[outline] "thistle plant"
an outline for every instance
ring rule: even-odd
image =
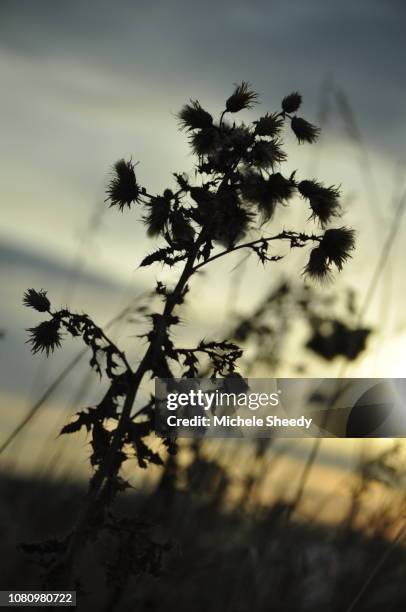
[[[179,311],[186,298],[196,272],[239,250],[251,252],[263,264],[280,261],[284,256],[273,248],[285,242],[293,249],[301,249],[304,254],[303,268],[297,273],[322,281],[329,278],[334,267],[340,271],[354,248],[354,231],[345,227],[330,228],[329,224],[341,215],[338,188],[313,179],[299,179],[296,171],[288,176],[282,173],[282,167],[287,158],[283,145],[282,132],[289,124],[299,144],[316,142],[319,129],[296,114],[302,104],[302,97],[296,92],[284,98],[279,111],[267,113],[248,125],[234,122],[236,114],[257,104],[258,96],[245,81],[233,90],[217,120],[195,99],[184,105],[178,115],[180,127],[187,135],[195,158],[194,181],[187,174],[173,174],[173,185],[161,194],[152,194],[139,184],[133,161],[121,159],[115,163],[106,196],[106,204],[122,213],[139,209],[148,236],[161,238],[162,245],[143,259],[141,266],[159,265],[179,269],[177,280],[172,287],[158,281],[155,292],[163,304],[159,311],[150,313],[145,352],[141,360],[133,366],[124,353],[88,315],[72,313],[66,308],[54,310],[45,290],[28,289],[24,297],[24,304],[49,315],[45,321],[28,330],[32,352],[50,354],[61,345],[66,334],[81,338],[91,351],[90,366],[110,382],[107,391],[95,407],[78,412],[74,420],[63,428],[62,434],[71,434],[83,429],[89,434],[92,451],[90,458],[93,472],[86,498],[71,532],[62,540],[53,544],[39,545],[37,551],[46,566],[50,582],[66,589],[75,582],[74,570],[85,545],[104,531],[115,534],[120,543],[128,542],[131,573],[157,572],[163,550],[161,545],[144,535],[146,527],[138,521],[115,517],[112,507],[116,494],[130,486],[122,476],[121,467],[127,459],[135,456],[140,468],[163,463],[163,458],[150,448],[149,440],[154,433],[154,397],[141,409],[136,402],[141,385],[146,378],[196,377],[203,361],[208,362],[210,374],[215,377],[238,376],[237,363],[242,354],[241,347],[224,339],[201,341],[195,348],[176,347],[172,331],[179,322]],[[309,209],[308,230],[271,232],[275,210],[288,205],[297,195],[299,204]],[[169,453],[175,452],[176,446],[172,439],[164,442]],[[109,565],[109,575],[117,574]]]

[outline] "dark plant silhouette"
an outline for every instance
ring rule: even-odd
[[[228,336],[236,342],[250,348],[249,355],[243,362],[244,371],[246,375],[259,365],[266,367],[267,371],[275,375],[282,363],[285,368],[289,365],[298,373],[307,372],[307,364],[302,361],[286,364],[286,346],[292,339],[298,323],[305,329],[306,335],[303,348],[300,337],[298,344],[302,348],[309,350],[320,358],[328,362],[340,357],[350,361],[355,360],[365,349],[372,329],[359,325],[357,318],[358,307],[355,292],[347,287],[341,287],[339,294],[328,291],[321,291],[317,288],[282,279],[248,315],[233,317]],[[296,353],[302,357],[303,349]]]
[[[175,187],[164,190],[163,195],[152,195],[138,183],[133,161],[118,160],[107,190],[106,203],[124,213],[125,209],[139,208],[149,236],[159,236],[164,244],[146,256],[140,264],[144,267],[157,263],[170,267],[181,265],[177,281],[172,288],[159,281],[154,292],[164,303],[161,311],[148,314],[150,325],[147,333],[145,354],[137,364],[130,363],[125,354],[88,315],[71,313],[68,309],[53,310],[45,291],[29,289],[24,296],[24,304],[42,313],[47,312],[50,318],[29,330],[32,352],[50,354],[61,345],[65,333],[81,338],[91,351],[90,367],[109,380],[108,390],[96,406],[77,413],[75,420],[63,428],[62,433],[70,434],[84,428],[90,436],[92,451],[90,459],[94,471],[86,498],[71,532],[62,540],[29,547],[31,552],[37,552],[46,568],[48,583],[66,588],[76,583],[75,569],[85,545],[104,531],[117,540],[118,551],[116,562],[107,563],[108,575],[113,584],[125,559],[127,570],[136,575],[158,571],[165,545],[146,535],[146,529],[139,521],[115,516],[112,505],[117,493],[130,487],[119,472],[123,463],[135,455],[140,468],[163,463],[162,457],[150,447],[149,440],[154,431],[154,397],[141,408],[134,405],[144,377],[195,377],[203,360],[209,363],[210,375],[223,377],[237,376],[237,362],[242,354],[240,347],[226,340],[202,341],[195,348],[176,347],[170,334],[179,321],[178,310],[185,300],[195,273],[216,260],[242,249],[254,253],[262,264],[279,261],[287,254],[271,249],[274,244],[286,243],[292,249],[313,245],[303,264],[303,274],[318,281],[329,278],[334,267],[340,271],[354,248],[354,231],[344,227],[325,229],[340,213],[338,189],[313,179],[299,180],[295,172],[286,177],[279,169],[288,156],[283,149],[282,130],[288,121],[299,143],[314,143],[319,129],[296,115],[301,105],[301,96],[296,92],[283,99],[281,111],[267,114],[248,125],[233,122],[233,114],[256,105],[258,96],[245,81],[234,88],[217,122],[196,100],[186,104],[179,113],[180,127],[187,132],[192,150],[196,157],[194,181],[185,174],[174,174]],[[269,234],[270,223],[277,208],[287,205],[298,193],[309,207],[310,231],[284,230]],[[176,451],[175,441],[167,439],[165,443],[169,454]],[[111,587],[120,591],[125,585],[116,584]]]

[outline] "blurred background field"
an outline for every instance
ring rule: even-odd
[[[191,97],[218,113],[234,82],[247,78],[260,93],[261,106],[247,113],[247,118],[278,108],[282,97],[296,89],[303,94],[305,116],[323,128],[318,147],[299,146],[288,138],[289,169],[341,186],[346,213],[342,222],[355,228],[359,237],[353,259],[331,286],[309,287],[298,273],[300,253],[265,268],[238,255],[196,279],[176,339],[190,341],[233,335],[246,350],[245,370],[251,377],[292,376],[403,377],[406,357],[405,278],[405,87],[400,59],[405,51],[403,28],[406,8],[398,1],[291,2],[173,3],[75,1],[63,6],[43,0],[2,2],[0,23],[1,219],[0,224],[1,312],[0,425],[2,446],[33,409],[35,414],[0,455],[2,512],[0,524],[8,554],[16,556],[6,572],[7,584],[17,587],[25,571],[28,582],[37,580],[14,545],[56,531],[69,522],[66,511],[77,504],[89,472],[86,435],[58,438],[60,429],[78,409],[92,404],[102,394],[97,376],[87,371],[87,355],[79,357],[82,346],[72,341],[51,360],[29,354],[25,330],[35,324],[32,313],[22,307],[22,296],[27,287],[46,288],[53,302],[89,313],[99,324],[111,323],[110,333],[136,361],[142,355],[144,322],[139,307],[148,303],[150,291],[163,272],[138,269],[139,263],[156,245],[147,238],[137,210],[119,215],[104,205],[104,193],[112,163],[124,156],[138,162],[137,174],[153,193],[171,185],[171,174],[193,167],[186,136],[178,131],[175,113]],[[325,580],[332,587],[303,603],[303,609],[344,609],[403,525],[405,507],[404,442],[369,440],[323,440],[315,454],[313,440],[271,442],[265,448],[236,441],[216,441],[195,447],[185,442],[174,464],[144,472],[132,464],[125,467],[135,490],[129,503],[141,514],[146,509],[182,547],[184,558],[174,555],[175,572],[160,583],[169,608],[177,602],[171,581],[181,579],[193,609],[245,610],[249,599],[254,609],[269,609],[267,597],[278,598],[278,610],[293,610],[284,581],[297,575],[295,598]],[[370,610],[400,610],[406,599],[400,576],[404,561],[398,547],[385,566],[388,580],[358,605]],[[218,573],[250,585],[245,596],[214,585],[216,604],[195,591],[198,572],[212,584]],[[298,197],[296,205],[273,219],[276,230],[304,225],[307,214]],[[135,594],[122,606],[137,604],[140,609],[160,609],[148,579],[142,588],[142,603]],[[341,339],[356,329],[369,330],[357,356],[347,354]],[[330,600],[347,578],[349,558],[353,575],[343,599]],[[309,551],[300,568],[292,567],[296,547]],[[268,570],[279,586],[268,592],[263,586]],[[42,398],[67,367],[67,374],[43,402]],[[285,560],[286,575],[277,575],[278,558]],[[286,285],[282,300],[274,296]]]

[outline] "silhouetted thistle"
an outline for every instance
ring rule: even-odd
[[[218,131],[214,127],[210,127],[198,131],[192,134],[190,142],[193,150],[196,155],[200,156],[207,155],[214,152],[220,144],[220,139]]]
[[[107,190],[107,201],[109,201],[111,206],[117,206],[122,212],[126,206],[130,208],[131,204],[137,201],[140,195],[140,188],[137,182],[134,169],[135,167],[131,160],[127,161],[121,159],[114,164],[114,175],[109,184]]]
[[[249,129],[244,125],[238,126],[233,125],[232,127],[228,129],[225,135],[225,139],[224,146],[229,147],[237,158],[244,158],[247,153],[248,148],[253,145],[253,138],[251,133]]]
[[[281,173],[277,172],[272,174],[266,179],[262,177],[262,175],[251,172],[246,174],[242,186],[242,191],[244,198],[256,204],[259,212],[260,212],[264,221],[270,220],[274,213],[277,204],[286,204],[293,195],[295,191],[295,184],[293,180],[285,178]]]
[[[320,241],[320,245],[311,251],[309,260],[304,270],[305,274],[317,280],[325,280],[329,278],[332,263],[341,271],[344,264],[351,256],[351,252],[355,247],[355,232],[351,229],[343,227],[326,230]]]
[[[295,112],[301,101],[299,94],[292,94],[282,101],[282,112],[266,115],[249,125],[224,122],[224,115],[253,107],[258,95],[243,81],[228,99],[217,121],[194,100],[182,107],[178,116],[182,128],[193,132],[188,139],[197,158],[193,178],[185,174],[175,173],[176,190],[166,189],[162,195],[151,195],[137,184],[133,162],[122,159],[114,165],[114,175],[107,188],[107,202],[122,211],[136,202],[142,206],[142,219],[150,236],[160,236],[163,243],[140,262],[141,267],[157,264],[170,268],[180,264],[181,270],[173,283],[173,276],[168,278],[168,286],[159,280],[154,293],[164,303],[159,312],[147,312],[146,352],[132,364],[126,356],[86,314],[72,313],[66,308],[50,313],[53,318],[29,330],[32,351],[50,353],[61,344],[61,327],[74,337],[81,337],[90,354],[90,366],[110,383],[102,398],[95,406],[77,413],[74,421],[63,428],[62,433],[69,435],[84,428],[90,438],[90,461],[94,471],[84,509],[56,558],[49,561],[50,575],[55,568],[64,575],[63,587],[73,586],[72,573],[86,543],[95,537],[99,531],[110,530],[116,534],[118,525],[109,509],[116,494],[129,486],[122,476],[121,465],[135,455],[139,468],[162,464],[161,455],[150,448],[149,440],[154,432],[154,398],[139,409],[140,387],[146,377],[195,377],[205,368],[213,378],[237,375],[237,363],[243,351],[228,341],[200,342],[197,347],[179,348],[172,337],[173,327],[181,321],[176,311],[185,301],[192,277],[203,267],[240,249],[246,250],[263,264],[279,261],[285,255],[268,251],[271,244],[286,243],[293,249],[316,243],[305,268],[305,274],[319,280],[327,279],[334,264],[340,271],[354,246],[354,231],[346,228],[329,229],[321,236],[311,232],[287,230],[272,232],[266,226],[278,205],[287,205],[297,190],[309,200],[313,215],[324,225],[338,214],[338,191],[333,187],[326,188],[315,180],[297,183],[295,171],[288,178],[274,168],[285,161],[286,155],[282,148],[281,131],[289,112]],[[314,142],[319,130],[303,119],[292,117],[291,124],[299,142]],[[45,292],[29,289],[24,296],[24,303],[40,312],[49,311],[50,305]],[[151,559],[145,559],[145,568],[153,565]]]
[[[294,92],[282,99],[282,108],[283,112],[287,113],[291,113],[296,112],[299,108],[302,101],[302,96],[298,92]]]
[[[266,169],[275,165],[281,163],[287,159],[287,154],[281,149],[281,140],[270,140],[272,141],[259,140],[253,145],[250,157],[250,162],[258,168]]]
[[[240,111],[246,109],[252,108],[253,104],[257,102],[258,94],[252,90],[250,84],[244,81],[241,84],[236,86],[234,91],[232,95],[227,99],[226,104],[226,111],[228,112],[235,113]]]
[[[192,226],[188,219],[184,217],[182,213],[178,210],[171,213],[170,217],[170,221],[171,235],[176,244],[180,246],[190,246],[193,242],[195,235],[195,231]]]
[[[143,220],[147,227],[147,232],[150,237],[160,235],[164,230],[169,219],[171,201],[173,194],[171,190],[165,190],[163,196],[158,196],[151,198],[147,205],[147,212],[143,218]]]
[[[211,127],[213,120],[211,115],[201,107],[200,103],[196,99],[195,101],[191,100],[189,104],[184,105],[178,115],[180,122],[181,128],[188,130],[203,129]]]
[[[30,307],[40,312],[45,312],[49,311],[51,305],[49,300],[47,297],[47,292],[41,289],[42,290],[37,291],[31,288],[26,291],[23,298],[23,304],[28,307]]]
[[[277,203],[283,204],[287,202],[293,195],[296,189],[295,184],[293,179],[284,177],[280,172],[276,172],[268,177],[266,181],[266,185],[269,192]]]
[[[302,196],[310,201],[309,202],[312,212],[312,217],[318,219],[323,228],[335,217],[339,216],[341,212],[341,208],[339,200],[340,192],[338,188],[334,186],[325,187],[323,184],[314,180],[303,180],[298,185],[298,189]]]
[[[324,235],[319,246],[327,256],[330,262],[334,263],[340,271],[344,264],[351,256],[351,252],[355,247],[355,230],[344,227],[339,228],[329,229],[324,233]]]
[[[274,196],[273,192],[268,187],[267,180],[260,174],[253,171],[245,174],[244,179],[241,185],[241,191],[245,201],[254,203],[261,212],[265,212],[268,219],[272,217],[277,201]]]
[[[213,222],[214,240],[228,248],[230,248],[244,238],[248,231],[251,223],[254,217],[246,209],[242,204],[234,190],[228,189],[223,192],[217,202],[213,211]]]
[[[298,140],[299,144],[305,142],[310,143],[314,143],[319,135],[320,129],[315,126],[302,118],[296,117],[291,118],[291,127]]]
[[[321,281],[325,281],[329,279],[331,270],[329,265],[328,258],[324,250],[320,246],[313,249],[310,253],[309,259],[304,269],[304,274],[316,280]]]
[[[240,206],[233,211],[230,216],[227,211],[223,211],[223,215],[219,214],[218,219],[219,221],[216,228],[214,239],[227,248],[229,248],[236,244],[245,237],[249,228],[249,225],[252,218],[250,214],[244,208]],[[227,224],[223,224],[226,217],[227,219]]]
[[[27,342],[31,344],[31,350],[33,354],[40,352],[45,352],[48,357],[51,352],[60,347],[62,337],[60,331],[60,321],[57,319],[51,319],[51,320],[43,322],[36,326],[27,330],[31,336]]]
[[[254,120],[255,127],[255,131],[258,136],[265,136],[274,137],[278,135],[282,128],[284,123],[283,117],[278,113],[268,113],[255,122]]]

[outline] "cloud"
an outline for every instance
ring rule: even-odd
[[[386,152],[396,158],[402,150],[406,128],[404,117],[406,96],[401,59],[405,51],[402,15],[405,11],[401,2],[372,0],[350,1],[315,0],[267,1],[263,0],[192,3],[182,0],[175,3],[123,0],[113,4],[105,0],[74,1],[63,5],[45,0],[2,3],[1,44],[7,55],[24,59],[30,71],[39,63],[38,85],[28,79],[28,88],[19,83],[28,96],[39,89],[50,102],[60,91],[59,103],[62,97],[82,107],[83,116],[91,114],[100,121],[108,121],[107,114],[129,120],[131,108],[154,109],[157,115],[176,110],[189,94],[210,101],[225,96],[232,81],[244,78],[251,80],[262,94],[265,103],[279,104],[280,97],[293,88],[301,89],[305,97],[306,108],[312,115],[318,103],[321,82],[327,74],[346,90],[368,140],[375,146],[386,147]]]

